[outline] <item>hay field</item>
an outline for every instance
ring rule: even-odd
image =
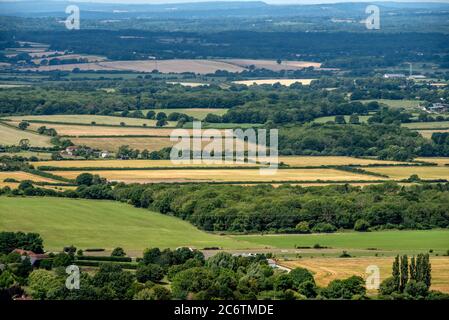
[[[52,145],[50,142],[50,137],[36,134],[31,132],[12,128],[8,126],[4,125],[0,123],[0,145],[18,145],[21,139],[25,139],[29,140],[31,146],[40,147],[51,147]]]
[[[375,265],[379,267],[381,280],[382,281],[391,276],[392,269],[393,257],[362,257],[360,258],[314,258],[312,259],[308,258],[292,261],[281,261],[280,264],[289,268],[301,267],[306,268],[314,273],[315,280],[319,286],[327,286],[333,280],[346,278],[355,275],[360,276],[366,280],[366,268],[371,265]],[[449,257],[435,257],[431,256],[432,274],[432,285],[431,289],[438,290],[449,293]]]
[[[206,169],[194,169],[190,170],[174,169],[166,170],[138,170],[116,171],[95,171],[95,173],[112,181],[119,181],[127,183],[148,183],[171,182],[247,182],[298,181],[315,181],[319,180],[324,181],[353,181],[366,180],[371,181],[380,180],[379,177],[357,174],[331,169],[287,169],[277,170],[276,174],[272,175],[261,175],[259,169],[231,169],[233,170],[221,169],[214,170]],[[66,178],[73,179],[85,171],[53,171],[52,173]]]
[[[409,178],[411,175],[416,174],[422,179],[430,179],[428,180],[437,179],[445,179],[449,180],[449,167],[444,167],[438,166],[440,167],[383,167],[369,168],[367,171],[388,175],[392,179],[399,180]]]
[[[418,130],[419,134],[421,134],[424,138],[431,139],[433,133],[445,133],[449,132],[449,130]],[[449,126],[449,123],[448,124]]]
[[[141,111],[145,114],[149,111],[153,111],[157,113],[162,112],[166,113],[168,115],[171,113],[176,112],[183,113],[198,119],[202,120],[210,113],[218,115],[222,115],[226,113],[229,109],[215,108],[188,108],[190,109],[184,108],[176,108],[174,109],[149,109],[143,110]]]
[[[366,159],[356,158],[344,156],[279,156],[279,162],[282,162],[291,166],[314,166],[337,165],[359,165],[382,164],[403,164],[407,162],[392,161],[388,160]]]
[[[48,120],[48,125],[43,123],[42,125],[50,126],[52,122],[60,122],[78,124],[91,124],[93,121],[97,124],[111,125],[115,125],[119,126],[122,121],[127,125],[139,126],[143,126],[145,124],[148,126],[156,126],[156,120],[141,119],[124,117],[93,115],[54,115],[32,116],[19,116],[7,117],[6,119],[12,120],[16,123],[23,120],[34,121],[42,121],[47,122]],[[173,126],[176,125],[176,122],[169,122],[169,126]]]
[[[222,59],[218,61],[220,61],[238,66],[245,68],[248,68],[253,65],[258,69],[262,69],[262,68],[274,71],[289,70],[299,70],[304,68],[311,67],[317,68],[321,67],[321,63],[312,62],[304,61],[283,61],[279,65],[276,60],[242,59]]]
[[[424,157],[422,158],[417,158],[414,160],[420,161],[432,163],[435,163],[439,165],[437,166],[444,166],[447,164],[449,164],[449,158],[439,157]]]
[[[52,179],[43,177],[20,171],[0,171],[0,182],[4,182],[5,179],[9,178],[14,179],[18,181],[29,180],[36,182],[48,182],[53,183],[58,182]]]
[[[213,73],[218,70],[225,70],[231,72],[240,72],[246,69],[244,68],[224,61],[220,61],[201,59],[171,59],[169,60],[146,60],[124,61],[111,61],[91,63],[71,64],[48,66],[40,66],[36,68],[24,68],[29,70],[50,71],[54,70],[71,71],[75,68],[79,68],[81,70],[115,70],[141,72],[150,72],[154,70],[164,73],[175,73],[192,72],[202,74]]]
[[[303,85],[310,85],[310,84],[314,79],[264,79],[260,80],[249,80],[235,81],[232,83],[240,84],[248,86],[255,85],[263,85],[267,84],[268,85],[272,85],[278,83],[285,86],[290,86],[295,83],[300,83]]]
[[[412,129],[418,130],[419,129],[445,129],[449,128],[449,121],[443,121],[439,122],[437,121],[435,122],[419,122],[405,123],[401,125],[403,126]]]

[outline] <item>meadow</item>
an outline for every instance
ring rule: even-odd
[[[290,261],[281,261],[280,265],[290,268],[303,267],[313,272],[316,283],[320,286],[327,286],[333,280],[347,278],[354,275],[360,276],[365,279],[367,278],[366,267],[373,265],[379,267],[380,273],[380,280],[382,281],[391,276],[392,270],[393,257],[376,257],[338,258],[317,258],[307,258]],[[437,257],[433,256],[430,258],[432,267],[432,290],[437,290],[449,293],[449,257]]]
[[[46,250],[60,250],[65,246],[72,244],[79,248],[104,248],[110,250],[118,246],[122,247],[127,251],[133,251],[140,256],[145,248],[157,247],[164,248],[175,248],[181,246],[200,248],[215,246],[230,249],[247,248],[250,244],[229,237],[210,234],[200,231],[190,224],[177,218],[133,207],[119,202],[52,198],[16,198],[0,197],[0,231],[11,231],[37,232],[43,237]],[[259,245],[250,245],[255,248]]]
[[[392,108],[417,109],[416,108],[424,101],[416,100],[405,100],[407,99],[402,100],[382,99],[377,99],[373,100],[359,100],[360,102],[367,103],[374,101],[384,104]]]
[[[114,171],[103,170],[94,172],[111,181],[119,181],[127,183],[145,183],[168,182],[268,182],[266,183],[282,181],[284,182],[307,181],[370,181],[385,180],[385,178],[348,172],[341,171],[333,169],[281,169],[272,175],[261,175],[259,169],[193,169],[189,170],[179,169],[169,169],[165,170],[131,170],[121,171],[113,170]],[[70,179],[74,179],[85,171],[52,171],[52,173]]]
[[[0,145],[19,145],[20,140],[24,139],[28,139],[31,146],[40,147],[51,147],[52,145],[50,142],[50,137],[46,136],[39,135],[28,131],[19,130],[0,123]]]

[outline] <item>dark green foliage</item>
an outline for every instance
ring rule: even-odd
[[[352,299],[354,295],[359,295],[363,296],[366,292],[364,280],[360,277],[356,276],[351,277],[344,280],[334,280],[330,282],[328,286],[320,291],[320,295],[328,299]]]
[[[18,233],[10,232],[0,232],[0,253],[4,253],[6,254],[10,253],[13,249],[21,249],[28,250],[32,251],[36,253],[43,253],[43,241],[39,234],[35,233],[30,233],[16,232]]]
[[[118,247],[116,248],[112,251],[111,256],[116,257],[122,257],[126,256],[126,254],[122,247]]]
[[[142,264],[137,267],[136,273],[136,277],[139,282],[144,283],[148,281],[157,282],[161,280],[164,276],[164,272],[162,268],[159,265],[155,264],[148,264],[146,265]]]

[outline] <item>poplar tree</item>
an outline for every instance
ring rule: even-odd
[[[399,255],[397,255],[393,263],[392,270],[392,275],[394,282],[395,291],[399,291],[400,285],[400,276],[399,259]]]
[[[400,292],[403,292],[408,281],[409,274],[408,273],[408,259],[407,255],[405,255],[401,257],[400,271],[401,275],[400,276]]]
[[[411,259],[410,266],[409,265],[410,275],[410,280],[417,280],[417,275],[416,273],[417,269],[415,256],[414,255]]]

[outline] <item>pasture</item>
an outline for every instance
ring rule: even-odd
[[[449,127],[449,121],[437,121],[433,122],[417,122],[405,123],[401,125],[407,128],[417,130],[422,129],[426,130],[439,129],[448,129]]]
[[[371,100],[359,100],[360,102],[367,103],[374,101],[384,104],[392,108],[417,109],[416,108],[424,101],[416,100],[405,100],[407,99],[402,100],[382,99],[375,99]]]
[[[439,166],[437,167],[383,167],[369,168],[368,171],[383,174],[388,176],[392,179],[399,180],[406,179],[415,174],[419,176],[419,178],[424,179],[432,180],[441,179],[445,179],[449,180],[449,167],[443,167]]]
[[[145,248],[157,247],[164,248],[175,248],[181,246],[200,248],[215,246],[230,249],[247,248],[249,244],[226,236],[213,235],[199,230],[190,224],[177,218],[133,207],[119,202],[52,198],[16,198],[0,197],[0,231],[11,231],[37,232],[43,237],[46,250],[61,250],[64,246],[73,245],[79,248],[104,248],[110,250],[119,246],[124,248],[128,252],[133,251],[140,256]]]
[[[248,86],[257,85],[273,85],[277,83],[278,83],[284,86],[290,86],[295,83],[299,83],[303,85],[310,85],[310,84],[314,79],[263,79],[259,80],[249,80],[235,81],[232,83],[240,84]]]
[[[332,165],[336,166],[351,165],[360,165],[383,164],[400,164],[405,162],[392,161],[388,160],[367,159],[363,158],[356,158],[344,156],[280,156],[279,161],[291,166],[328,166]]]
[[[29,145],[36,147],[51,147],[52,145],[50,142],[50,137],[41,135],[34,133],[13,128],[0,123],[0,145],[19,145],[20,140],[25,139],[29,140]]]
[[[143,170],[109,171],[107,170],[95,171],[95,173],[111,181],[119,181],[127,183],[149,183],[172,182],[267,182],[267,183],[280,181],[284,182],[307,181],[376,181],[385,179],[374,176],[358,174],[331,169],[286,169],[278,170],[274,175],[262,175],[259,169],[218,169],[214,170],[208,169],[194,169],[190,170],[178,169],[169,169],[165,170]],[[52,171],[55,174],[72,180],[85,171]]]
[[[392,270],[393,257],[376,257],[338,258],[321,258],[307,258],[290,261],[281,261],[280,265],[290,268],[302,267],[311,271],[314,275],[314,279],[319,286],[327,286],[333,280],[347,278],[354,275],[360,276],[365,279],[367,278],[366,267],[373,265],[378,266],[380,270],[380,280],[382,281],[391,276]],[[449,257],[437,257],[433,256],[430,258],[432,267],[432,284],[431,289],[449,293]]]
[[[236,239],[271,248],[287,249],[295,249],[295,246],[304,247],[312,247],[317,244],[335,249],[347,250],[356,249],[365,250],[371,248],[382,250],[391,251],[393,255],[397,252],[419,253],[428,252],[431,248],[436,253],[445,253],[449,248],[449,230],[440,230],[410,231],[386,231],[368,232],[364,233],[360,232],[353,232],[322,234],[286,235],[252,235],[232,236]]]

